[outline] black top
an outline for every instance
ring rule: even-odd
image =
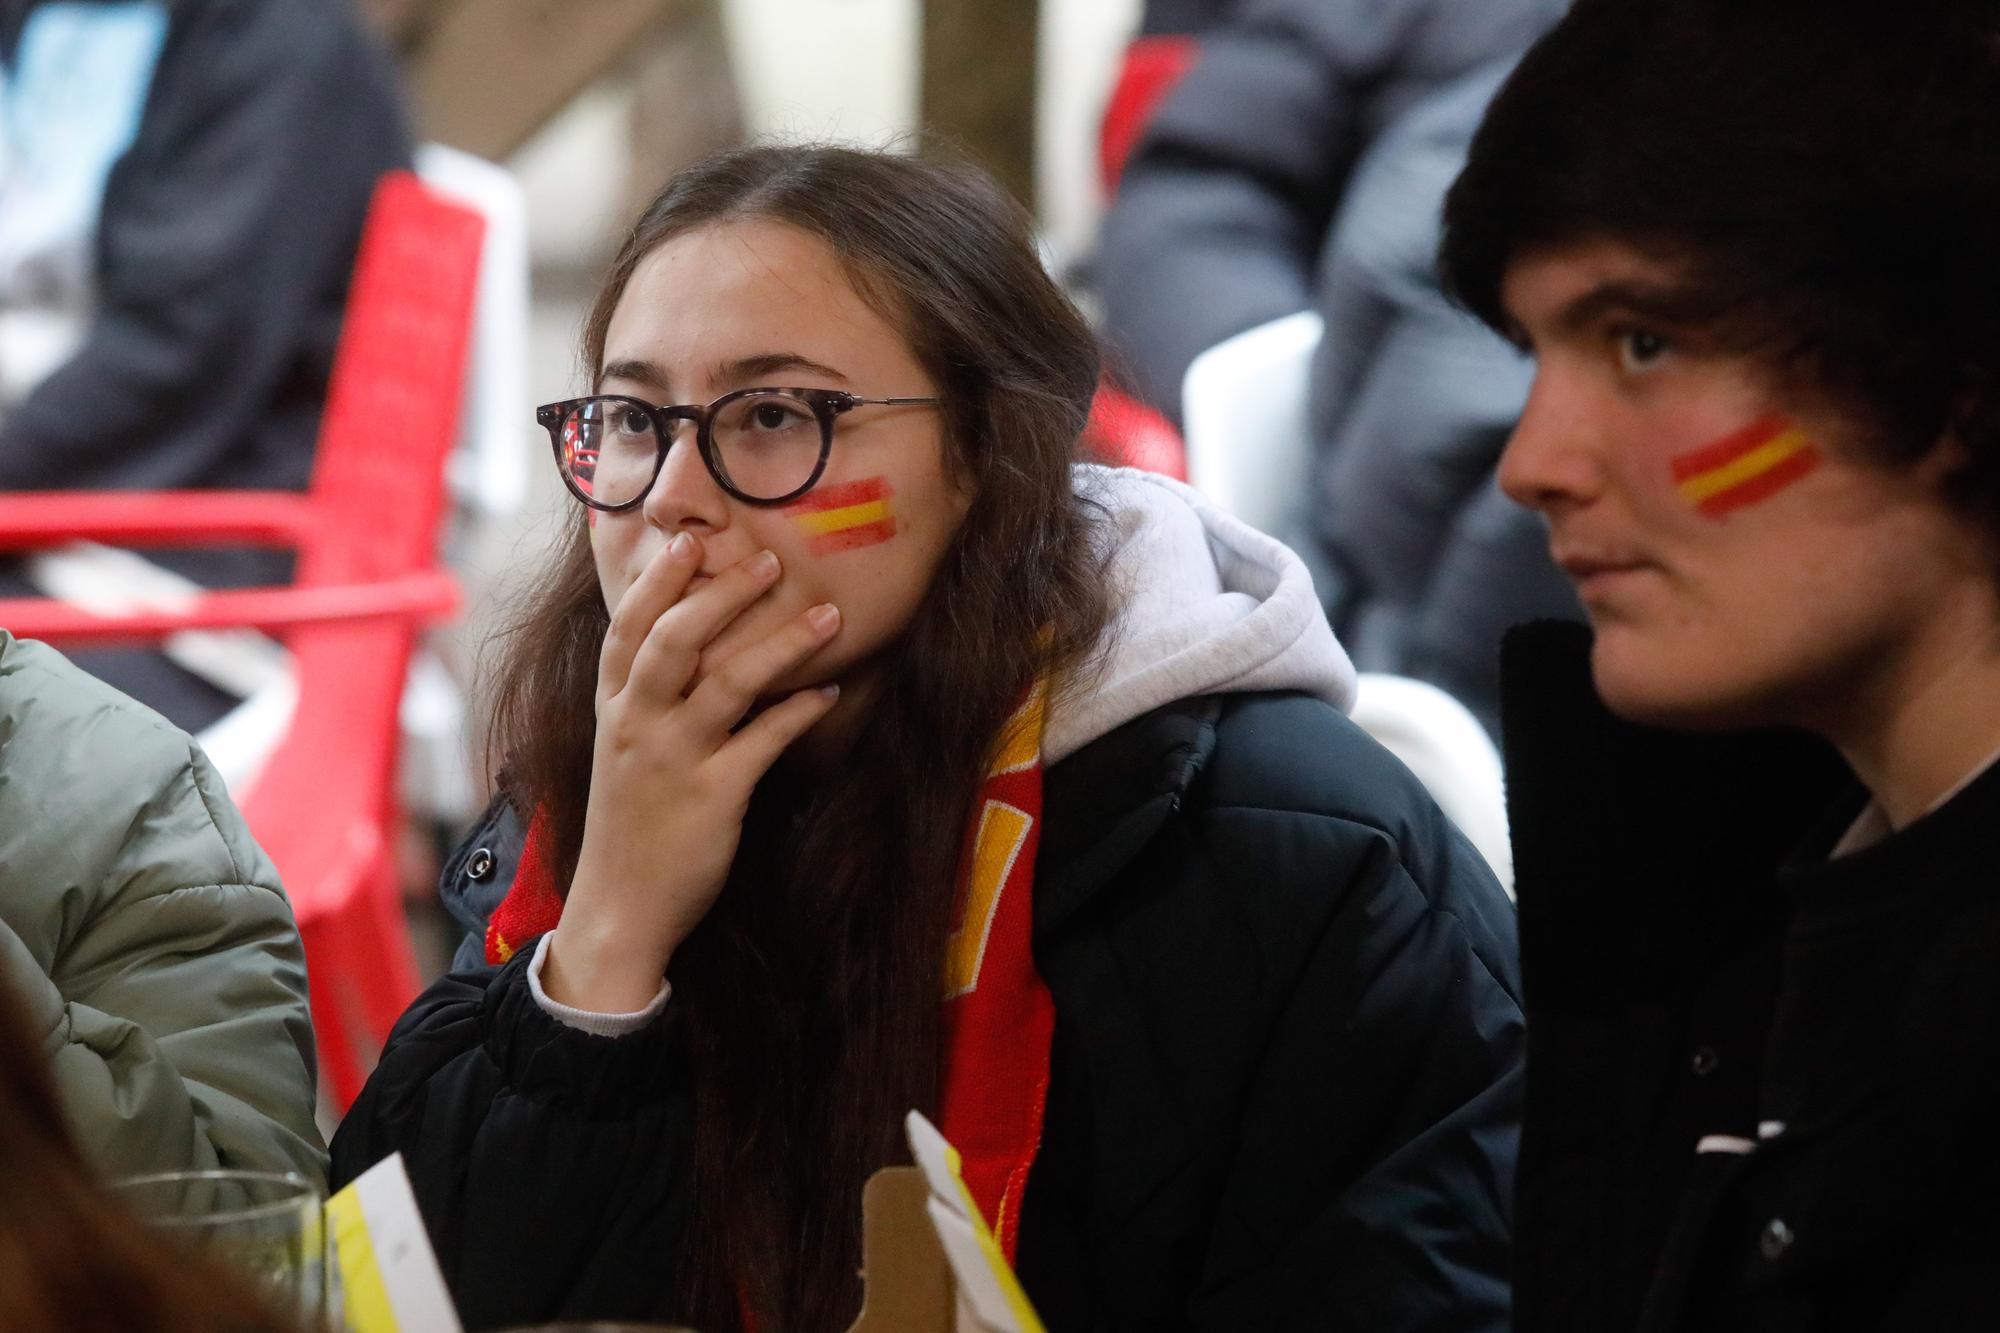
[[[1524,1131],[1517,1285],[1520,1330],[1938,1330],[2000,1327],[2000,1289],[1987,1277],[2000,1259],[2000,1153],[1990,1132],[2000,1073],[2000,912],[1992,866],[2000,854],[2000,767],[1983,774],[1940,809],[1875,845],[1828,860],[1867,798],[1829,751],[1791,736],[1675,737],[1615,722],[1587,692],[1587,635],[1519,638],[1510,646],[1508,748],[1530,1016],[1529,1109]],[[1605,837],[1559,835],[1592,817],[1569,798],[1594,787],[1608,803],[1645,791]]]
[[[1479,858],[1399,764],[1331,707],[1294,695],[1195,700],[1145,715],[1049,769],[1035,885],[1034,952],[1057,1016],[1044,1142],[1025,1195],[1017,1266],[1050,1329],[1321,1329],[1334,1322],[1381,1333],[1497,1333],[1507,1324],[1506,1248],[1521,1044],[1511,908]],[[468,1329],[570,1317],[671,1319],[671,1267],[688,1206],[682,1163],[691,1123],[674,1006],[653,1028],[613,1041],[566,1029],[533,1004],[522,959],[441,980],[410,1009],[332,1147],[336,1184],[400,1148]],[[447,897],[490,912],[518,857],[518,818],[500,807],[448,871]]]

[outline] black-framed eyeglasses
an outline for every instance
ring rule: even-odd
[[[836,418],[863,405],[937,405],[936,397],[865,398],[833,389],[749,388],[727,393],[707,405],[657,405],[623,395],[597,395],[538,406],[537,421],[549,431],[559,470],[568,489],[585,505],[604,512],[623,512],[641,504],[661,470],[681,421],[695,422],[697,448],[708,471],[725,493],[752,505],[778,505],[801,497],[819,481],[829,459]]]

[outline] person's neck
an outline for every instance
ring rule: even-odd
[[[2000,751],[2000,600],[1989,593],[1952,608],[1931,622],[1936,632],[1910,647],[1867,688],[1855,692],[1840,719],[1820,729],[1835,744],[1897,831],[1921,818]]]

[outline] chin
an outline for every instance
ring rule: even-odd
[[[1626,641],[1614,632],[1598,636],[1592,651],[1592,677],[1599,695],[1610,712],[1630,722],[1679,730],[1731,730],[1770,724],[1773,720],[1758,703],[1759,693],[1718,663],[1711,670],[1698,655],[1673,651],[1671,647]]]

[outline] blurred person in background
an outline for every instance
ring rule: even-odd
[[[1246,0],[1145,0],[1142,9],[1138,36],[1181,35],[1198,35],[1226,18],[1231,11],[1242,7]]]
[[[400,1150],[468,1328],[563,1317],[672,1319],[705,1329],[835,1333],[856,1314],[862,1183],[903,1156],[903,1115],[922,1108],[963,1151],[969,1183],[1050,1328],[1500,1330],[1507,1321],[1507,1217],[1519,1041],[1510,907],[1482,860],[1405,770],[1343,715],[1355,680],[1294,555],[1162,476],[1074,464],[1100,367],[1093,334],[1043,268],[1026,215],[975,169],[887,155],[793,146],[720,155],[673,179],[632,229],[584,328],[590,395],[541,409],[579,512],[512,638],[494,732],[506,789],[447,870],[445,892],[486,950],[411,1006],[334,1142],[337,1182]]]
[[[100,1186],[86,1157],[76,1147],[37,1035],[20,1001],[11,963],[0,961],[0,1327],[12,1333],[72,1333],[76,1330],[115,1330],[119,1333],[273,1333],[293,1327],[253,1296],[235,1276],[153,1234]]]
[[[301,941],[276,872],[253,839],[193,740],[39,643],[15,640],[0,629],[0,971],[26,1016],[75,1139],[103,1178],[185,1169],[234,1168],[297,1172],[318,1183],[324,1176],[324,1153],[314,1118],[315,1065]]]
[[[1118,177],[1134,143],[1134,138],[1157,107],[1158,101],[1179,81],[1198,54],[1201,35],[1222,23],[1244,0],[1143,0],[1138,25],[1122,55],[1116,83],[1107,107],[1100,146],[1107,194],[1115,194]]]
[[[1504,501],[1491,469],[1524,397],[1530,371],[1517,352],[1444,299],[1434,273],[1441,201],[1489,96],[1522,50],[1562,12],[1564,0],[1240,0],[1200,37],[1200,59],[1157,110],[1126,167],[1103,229],[1101,267],[1108,335],[1144,396],[1178,421],[1185,373],[1199,353],[1245,330],[1309,309],[1327,321],[1312,369],[1309,409],[1314,483],[1284,538],[1306,555],[1327,612],[1361,668],[1413,676],[1441,685],[1495,726],[1498,642],[1506,627],[1527,617],[1578,615],[1574,596],[1545,554],[1541,524]]]
[[[1529,1018],[1529,1073],[1516,1228],[1516,1326],[1523,1333],[1935,1333],[2000,1327],[2000,1138],[2000,893],[2000,5],[1993,1],[1585,0],[1526,58],[1492,105],[1448,205],[1444,267],[1468,306],[1535,356],[1535,384],[1499,469],[1507,493],[1548,518],[1552,551],[1575,580],[1591,626],[1544,626],[1508,640],[1504,724]]]
[[[300,489],[306,484],[357,241],[377,177],[410,160],[393,70],[343,0],[0,0],[0,490]],[[152,651],[78,653],[78,664],[196,731],[236,702],[230,694]],[[212,588],[285,581],[290,557],[267,550],[162,551],[150,557],[168,570]],[[0,563],[0,596],[37,595],[18,561]]]

